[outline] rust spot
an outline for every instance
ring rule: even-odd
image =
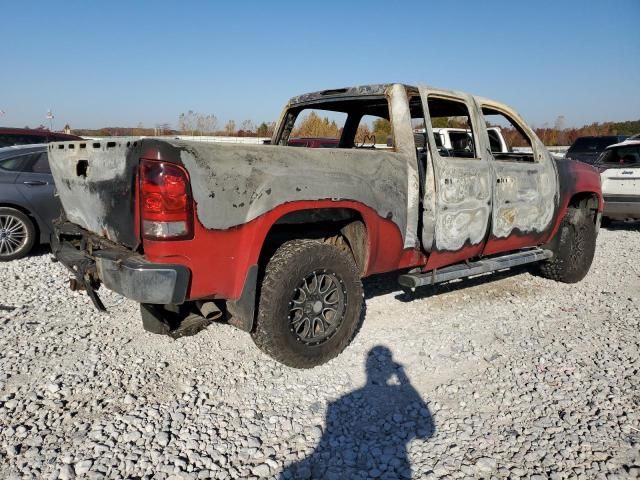
[[[503,210],[502,215],[503,220],[508,224],[512,224],[515,223],[516,215],[516,209],[514,208],[511,208]]]

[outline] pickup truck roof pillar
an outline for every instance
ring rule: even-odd
[[[392,84],[386,92],[389,99],[390,119],[393,126],[394,142],[396,152],[404,157],[406,161],[407,185],[407,208],[406,229],[404,236],[404,248],[419,248],[418,227],[419,203],[419,176],[417,162],[417,156],[414,137],[411,122],[411,115],[409,105],[409,100],[405,86],[401,84]]]

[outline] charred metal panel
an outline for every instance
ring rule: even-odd
[[[492,232],[493,238],[506,238],[513,234],[540,234],[551,228],[558,206],[558,175],[555,162],[541,141],[516,111],[501,103],[486,98],[476,97],[476,101],[479,107],[489,107],[511,117],[525,132],[532,142],[533,162],[525,162],[502,160],[493,161],[496,178],[494,197]]]
[[[493,235],[497,238],[503,238],[508,236],[516,230],[521,233],[542,232],[549,228],[554,217],[557,193],[556,183],[556,174],[551,161],[544,164],[522,164],[506,162],[498,162],[495,192],[495,213],[493,221]]]
[[[484,241],[491,212],[491,176],[487,165],[476,159],[465,160],[450,159],[437,167],[436,188],[436,198],[437,208],[435,236],[437,250],[455,251],[461,248],[466,244],[476,245]]]
[[[192,190],[200,222],[208,229],[226,229],[243,224],[260,216],[281,204],[294,201],[330,199],[358,201],[374,209],[382,217],[392,220],[403,233],[407,229],[407,163],[403,155],[391,152],[349,149],[310,149],[274,146],[233,145],[170,141],[180,152],[180,159],[190,174]]]
[[[288,106],[293,106],[301,104],[332,99],[347,97],[379,95],[384,95],[391,84],[370,84],[372,85],[367,85],[333,89],[315,92],[307,93],[291,98],[288,103]]]
[[[294,201],[328,199],[358,201],[374,209],[382,217],[393,221],[404,234],[407,230],[408,178],[413,174],[404,155],[394,152],[348,149],[305,149],[286,147],[251,145],[234,145],[154,139],[119,139],[107,142],[73,142],[73,149],[68,143],[61,148],[57,145],[50,145],[52,170],[60,198],[69,220],[90,231],[116,242],[134,246],[138,243],[135,233],[135,183],[138,161],[143,156],[183,163],[188,170],[199,221],[208,229],[228,229],[253,220],[281,204]]]
[[[134,199],[136,172],[139,157],[131,154],[131,149],[138,144],[138,139],[121,138],[116,140],[104,141],[91,141],[61,142],[49,144],[49,161],[59,196],[68,220],[90,231],[103,236],[112,241],[134,247],[138,244],[134,228]]]
[[[411,114],[409,108],[409,102],[405,86],[398,84],[393,84],[388,90],[390,109],[390,116],[393,127],[394,137],[397,153],[403,156],[405,160],[405,188],[407,193],[406,198],[406,227],[404,237],[404,248],[415,248],[419,246],[418,227],[419,206],[420,200],[419,178],[415,140],[411,126]]]
[[[432,251],[435,245],[435,234],[437,214],[436,203],[436,189],[435,185],[436,181],[433,165],[433,158],[431,154],[427,152],[426,157],[419,160],[425,162],[425,178],[423,188],[422,215],[422,242],[424,250],[429,253]]]
[[[429,112],[427,98],[432,95],[442,98],[465,103],[468,108],[474,131],[478,132],[483,128],[473,97],[460,92],[419,87],[425,113],[430,162],[427,167],[423,207],[423,224],[422,241],[428,251],[457,251],[468,245],[478,245],[485,242],[491,213],[493,172],[485,152],[489,142],[476,133],[475,138],[478,158],[461,158],[441,156],[435,143]],[[433,230],[428,228],[433,225]]]

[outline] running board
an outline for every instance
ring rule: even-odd
[[[505,255],[462,264],[458,264],[424,273],[412,273],[400,275],[398,280],[401,286],[409,288],[414,288],[422,286],[445,282],[461,278],[482,274],[548,259],[553,256],[553,251],[536,248],[533,249]]]

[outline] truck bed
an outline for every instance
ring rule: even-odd
[[[333,199],[358,201],[376,210],[381,217],[392,220],[404,235],[407,221],[407,162],[395,152],[348,149],[313,149],[255,145],[233,145],[153,138],[119,138],[114,140],[66,142],[50,145],[50,161],[59,196],[69,221],[89,231],[134,249],[139,243],[136,200],[136,182],[139,159],[143,157],[182,164],[188,172],[198,222],[208,229],[227,229],[244,224],[286,202]]]

